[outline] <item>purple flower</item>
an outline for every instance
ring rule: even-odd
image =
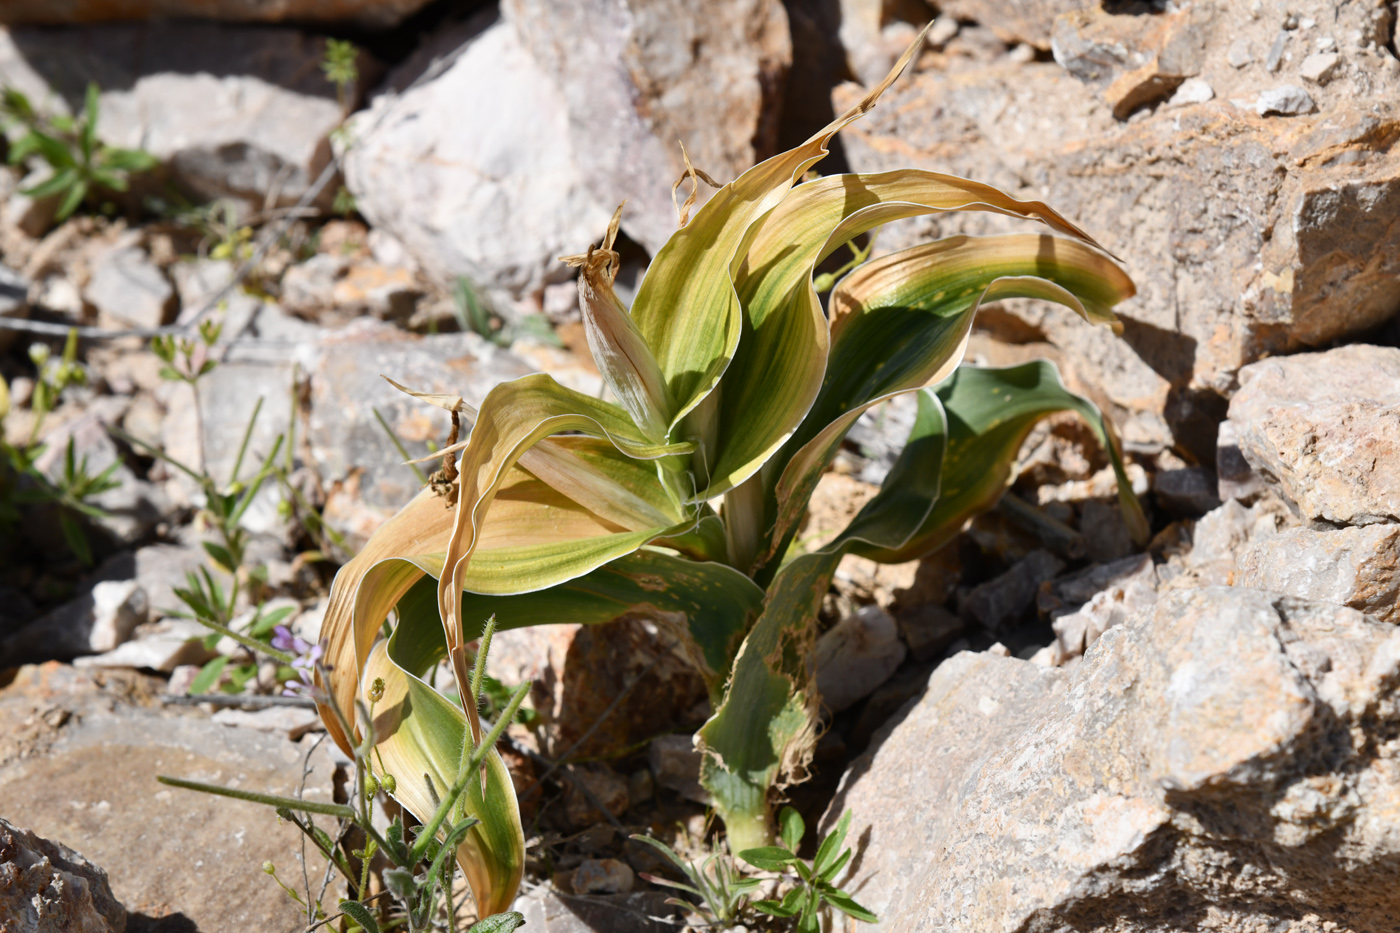
[[[314,645],[295,635],[285,626],[277,626],[274,630],[272,645],[275,649],[294,655],[291,665],[297,677],[284,682],[283,696],[306,696],[318,701],[325,695],[315,682],[315,674],[318,667],[329,669],[329,667],[320,663],[324,653],[323,645],[318,644]]]

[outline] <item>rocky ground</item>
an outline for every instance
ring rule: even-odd
[[[60,221],[61,196],[24,194],[54,171],[34,154],[0,170],[0,372],[8,389],[0,507],[0,930],[301,930],[307,917],[260,872],[265,859],[300,887],[300,836],[261,807],[162,788],[155,773],[331,799],[344,793],[346,766],[306,708],[269,704],[278,674],[184,616],[193,572],[235,629],[274,619],[314,642],[334,570],[425,482],[405,461],[445,443],[449,423],[378,378],[479,401],[495,383],[541,369],[582,392],[602,391],[583,339],[572,272],[556,259],[599,240],[623,198],[623,297],[676,224],[669,188],[689,158],[721,182],[819,127],[876,81],[924,24],[934,23],[912,69],[818,169],[876,172],[907,165],[967,175],[1052,204],[1119,255],[1138,285],[1120,340],[1042,302],[1010,301],[983,311],[968,357],[997,365],[1045,356],[1112,417],[1154,532],[1145,550],[1126,535],[1105,453],[1074,417],[1048,419],[1027,439],[1009,496],[931,558],[889,567],[848,556],[823,609],[817,664],[825,721],[809,781],[787,792],[812,824],[855,811],[849,888],[892,931],[1400,931],[1400,579],[1400,76],[1393,4],[1374,0],[1052,0],[713,0],[702,5],[646,0],[64,3],[0,3],[0,82],[49,112],[80,114],[89,81],[100,87],[98,138],[151,153],[155,165]],[[506,753],[521,793],[530,861],[520,908],[535,931],[665,929],[664,893],[638,876],[666,868],[626,833],[646,831],[694,852],[708,829],[690,734],[709,714],[703,682],[642,619],[594,629],[565,624],[499,636],[490,672],[505,685],[531,681],[532,724],[512,728]],[[913,408],[895,401],[865,415],[820,487],[803,537],[837,531],[873,493],[906,435]],[[1000,228],[971,212],[902,222],[876,240],[876,254],[932,236]],[[164,360],[148,339],[171,324],[189,327]],[[334,83],[327,38],[354,43]],[[216,705],[181,702],[192,689],[232,697]],[[112,22],[139,6],[151,20]],[[65,334],[81,335],[65,367]]]

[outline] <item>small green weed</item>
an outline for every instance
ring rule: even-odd
[[[0,114],[17,127],[18,138],[11,142],[9,156],[10,164],[18,164],[35,155],[43,159],[54,172],[50,178],[21,192],[33,198],[61,197],[55,216],[59,222],[68,218],[85,202],[93,201],[101,192],[126,192],[132,175],[150,171],[158,161],[146,151],[109,146],[97,137],[100,90],[94,82],[87,87],[83,110],[77,118],[62,116],[47,117],[39,113],[24,94],[13,88],[5,88],[0,94]]]

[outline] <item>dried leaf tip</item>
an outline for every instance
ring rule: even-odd
[[[678,217],[678,228],[684,228],[688,222],[690,213],[697,199],[700,180],[717,189],[724,186],[693,165],[683,143],[678,140],[686,168],[679,178],[673,183],[671,195]],[[677,191],[687,178],[691,179],[692,189],[683,205],[677,204]]]
[[[619,230],[621,214],[627,202],[624,200],[616,209],[609,223],[603,243],[597,247],[590,245],[586,253],[560,257],[560,261],[571,267],[582,267],[587,274],[597,277],[599,273],[606,273],[606,282],[612,282],[620,263],[620,257],[613,247]]]

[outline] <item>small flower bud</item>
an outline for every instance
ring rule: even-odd
[[[273,862],[269,860],[265,860],[262,865],[262,870],[269,875],[274,875],[276,870]]]
[[[364,781],[364,793],[367,800],[372,798],[377,794],[380,784],[373,774],[366,774]]]
[[[380,781],[383,788],[387,793],[392,794],[396,792],[396,780],[392,774],[385,774],[381,776]]]
[[[372,683],[369,692],[369,699],[373,702],[377,702],[383,698],[385,686],[383,679],[376,677]]]

